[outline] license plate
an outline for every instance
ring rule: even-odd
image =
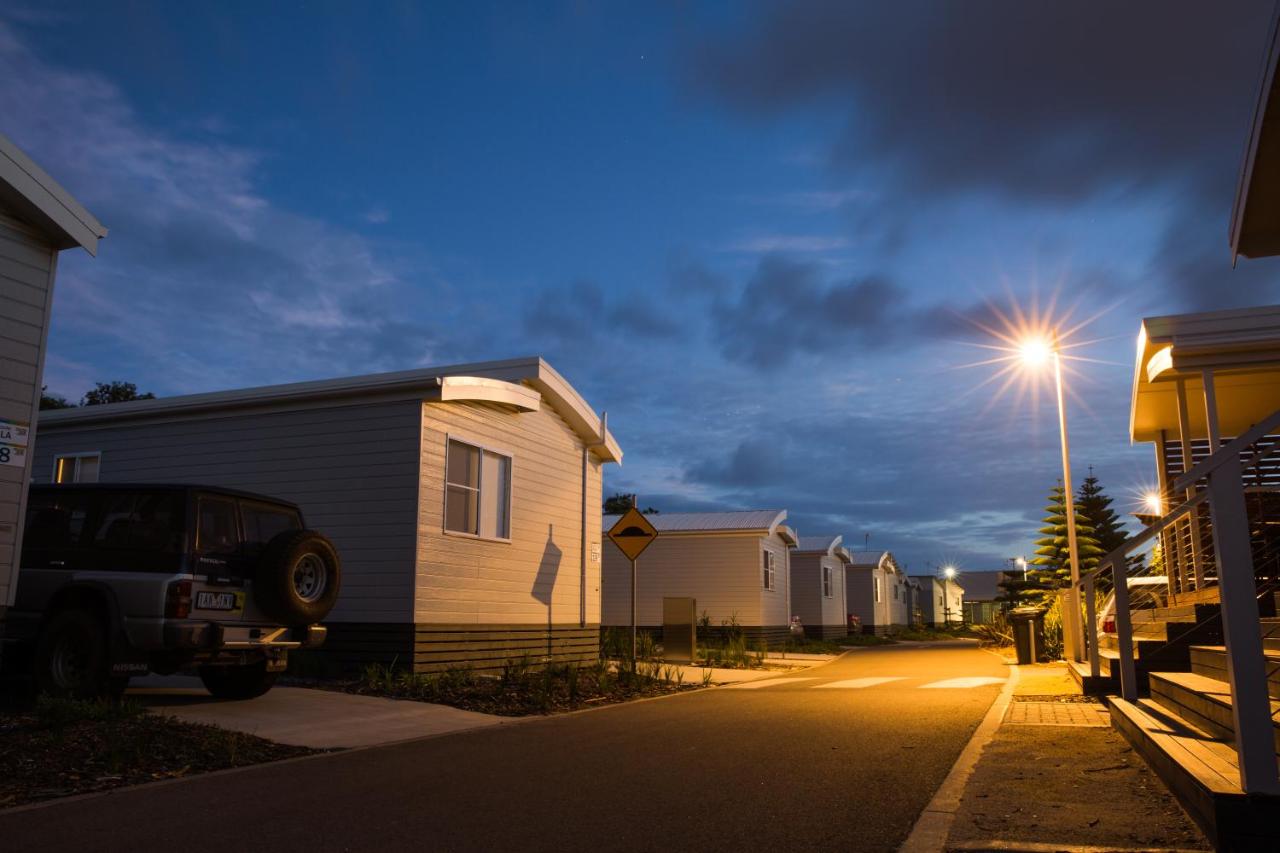
[[[199,591],[196,595],[195,608],[203,610],[231,611],[240,609],[239,595],[234,592],[221,592]]]

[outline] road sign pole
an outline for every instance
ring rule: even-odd
[[[636,559],[631,559],[631,617],[630,621],[631,635],[631,658],[632,670],[634,671],[636,667],[636,652],[637,648],[636,644],[637,608],[637,580]]]

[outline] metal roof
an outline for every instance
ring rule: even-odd
[[[376,396],[386,399],[446,399],[449,378],[464,377],[523,385],[536,391],[602,459],[621,463],[622,452],[602,416],[598,416],[570,384],[539,356],[507,360],[423,368],[414,370],[318,380],[47,411],[39,413],[39,429],[79,426],[93,423],[181,416],[218,416],[233,409],[281,407],[323,399],[348,399]],[[524,408],[529,401],[510,398],[507,402]]]
[[[842,541],[842,535],[813,536],[806,536],[800,537],[795,550],[799,552],[818,552],[829,553],[834,546],[839,545]]]
[[[655,513],[646,517],[659,532],[730,531],[771,531],[786,518],[786,510],[749,510],[744,511],[680,513]],[[606,515],[603,519],[604,530],[608,530],[620,515]]]
[[[893,569],[897,570],[897,565],[890,551],[865,551],[850,551],[851,565],[858,568],[872,568],[880,566],[887,561]]]

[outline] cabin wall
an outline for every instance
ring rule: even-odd
[[[0,206],[0,419],[33,426],[39,398],[56,263],[56,250],[36,232],[10,216],[4,208]],[[0,616],[12,603],[16,585],[22,523],[26,501],[26,485],[31,475],[31,453],[0,444],[0,550]]]
[[[846,581],[843,561],[824,552],[791,552],[792,611],[801,618],[807,635],[822,638],[842,637],[847,635],[847,622],[845,590]],[[823,594],[822,571],[824,567],[831,570],[832,588],[830,597]]]

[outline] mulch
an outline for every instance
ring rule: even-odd
[[[80,720],[52,726],[32,713],[0,712],[0,809],[75,794],[81,794],[312,754],[320,750],[274,743],[254,736],[144,713],[111,720]]]

